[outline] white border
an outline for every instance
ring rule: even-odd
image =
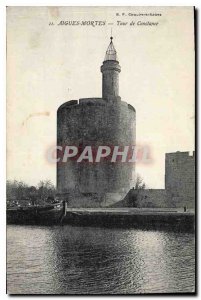
[[[6,203],[5,199],[6,195],[5,189],[6,173],[6,6],[194,6],[198,9],[200,14],[201,0],[194,0],[196,1],[188,0],[183,1],[179,0],[165,0],[167,1],[159,0],[155,1],[145,0],[118,0],[114,1],[108,0],[89,0],[87,1],[75,0],[8,0],[1,0],[0,5],[0,52],[0,93],[1,104],[0,111],[0,139],[1,143],[0,152],[1,157],[0,172],[0,200],[1,198],[0,213],[1,230],[0,237],[0,270],[1,274],[0,281],[0,287],[1,299],[7,298],[5,286],[6,286],[6,224],[5,215]],[[197,54],[198,56],[200,46],[200,36],[196,36],[199,43],[197,46]],[[200,79],[197,73],[198,79],[197,77],[198,90],[200,86]],[[200,116],[200,107],[197,100],[197,107]],[[200,131],[197,127],[198,133],[198,138],[200,138]],[[201,281],[200,279],[197,286],[200,286]],[[200,244],[200,238],[197,250],[198,251]],[[199,199],[197,199],[197,209],[198,207]],[[200,62],[197,68],[198,70],[200,66]],[[117,298],[126,298],[122,296]],[[197,31],[199,35],[199,27]],[[75,297],[71,297],[67,297],[75,299]],[[200,277],[198,273],[198,280]],[[171,298],[170,296],[165,299]],[[198,27],[199,25],[199,19],[198,21]],[[198,270],[199,272],[199,265]]]

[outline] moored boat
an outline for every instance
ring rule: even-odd
[[[45,224],[46,225],[50,225],[59,223],[60,219],[62,218],[63,212],[63,207],[62,203],[58,202],[59,203],[55,203],[44,205],[24,206],[20,206],[7,208],[7,223],[10,224],[20,224],[41,225]]]

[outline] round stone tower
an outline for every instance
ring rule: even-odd
[[[104,61],[101,67],[102,77],[102,98],[87,98],[69,101],[63,104],[58,108],[57,117],[57,145],[59,149],[69,146],[73,146],[71,150],[77,147],[78,153],[64,162],[60,161],[62,150],[58,150],[57,177],[57,190],[61,198],[67,200],[69,206],[74,207],[100,207],[109,206],[122,199],[132,186],[135,166],[133,162],[129,162],[128,155],[126,159],[120,151],[125,151],[126,147],[130,148],[135,145],[136,135],[136,118],[135,109],[129,104],[121,100],[119,93],[119,74],[121,70],[117,57],[116,51],[111,38],[109,46],[106,53]],[[97,152],[100,146],[111,148],[111,155],[104,159],[97,161]],[[86,147],[92,148],[92,160],[86,159],[79,161],[80,155]],[[118,146],[116,160],[112,161],[114,150]]]

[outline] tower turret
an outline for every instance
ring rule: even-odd
[[[102,97],[104,100],[111,101],[120,100],[119,93],[119,73],[121,72],[121,68],[119,64],[116,51],[113,44],[113,37],[109,38],[111,39],[110,43],[106,52],[105,58],[102,67],[101,65],[102,79]]]

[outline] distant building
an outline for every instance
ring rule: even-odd
[[[124,199],[113,205],[116,207],[145,207],[166,208],[170,207],[174,208],[195,208],[195,152],[193,152],[193,155],[189,155],[189,152],[177,152],[173,153],[166,153],[165,158],[165,189],[143,189],[139,190],[131,189]]]
[[[170,205],[174,207],[179,207],[184,206],[191,207],[191,208],[195,206],[195,152],[191,155],[187,152],[177,152],[175,153],[167,153],[165,160],[165,188],[169,197]]]

